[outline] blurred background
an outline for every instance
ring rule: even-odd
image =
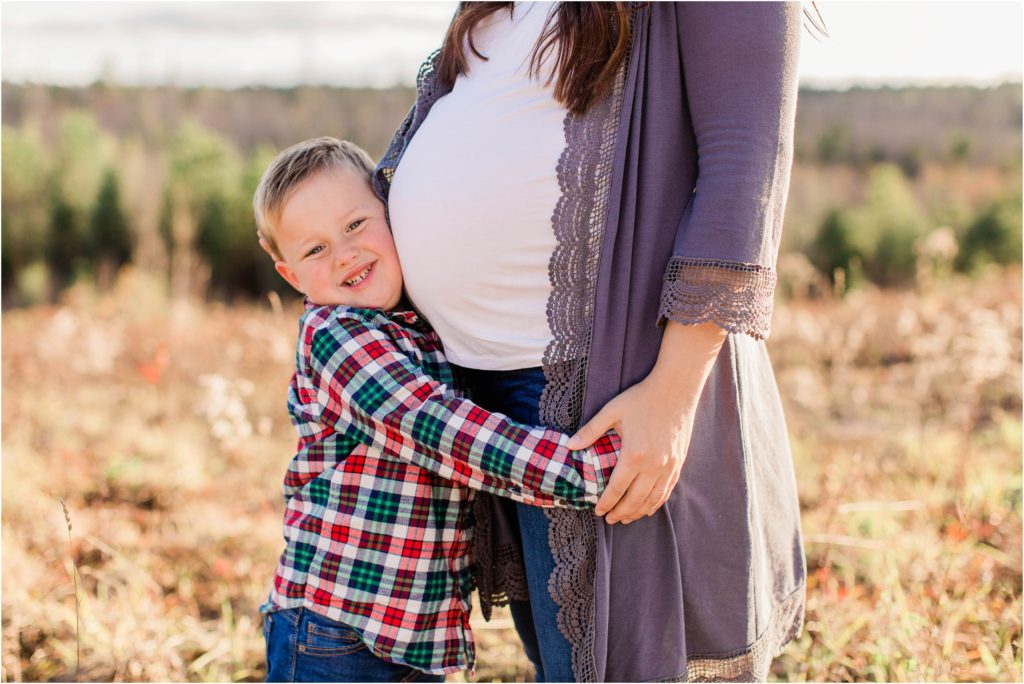
[[[250,196],[274,152],[309,136],[351,138],[379,157],[412,101],[418,63],[440,43],[456,3],[157,3],[2,3],[2,302],[3,306],[2,661],[3,681],[250,681],[264,676],[258,614],[280,551],[281,481],[295,441],[284,406],[300,305],[254,241]],[[1021,675],[1021,314],[1022,2],[820,3],[828,33],[804,31],[794,164],[770,348],[788,417],[804,520],[809,579],[807,626],[773,666],[773,681],[1020,681]],[[533,676],[506,614],[477,625],[481,681],[526,681]]]

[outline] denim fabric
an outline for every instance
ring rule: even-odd
[[[518,521],[522,553],[526,570],[530,601],[511,601],[510,608],[516,628],[528,657],[535,667],[537,682],[574,682],[570,645],[558,628],[557,621],[558,608],[548,592],[548,581],[555,566],[548,542],[548,518],[540,508],[503,500],[500,505],[514,507],[516,515],[509,518]],[[458,376],[475,403],[488,410],[504,413],[516,421],[530,425],[539,425],[539,400],[545,384],[544,369],[538,367],[508,371],[486,371],[462,368],[457,369]]]
[[[266,682],[444,682],[444,675],[431,675],[410,667],[383,660],[372,653],[355,630],[304,608],[268,612],[263,614],[263,630],[266,646],[267,668]]]

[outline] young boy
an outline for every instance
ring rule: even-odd
[[[594,506],[614,466],[618,437],[609,433],[585,451],[569,451],[566,434],[517,424],[501,414],[489,413],[458,395],[436,334],[403,302],[403,276],[382,205],[370,186],[372,160],[354,144],[320,137],[282,151],[264,173],[253,201],[261,244],[274,258],[276,271],[307,298],[288,404],[300,440],[285,479],[284,550],[264,613],[269,681],[442,681],[445,673],[473,667],[474,653],[470,627],[472,503],[475,488],[540,506]]]

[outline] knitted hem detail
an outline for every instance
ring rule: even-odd
[[[773,609],[767,628],[751,645],[736,651],[718,654],[693,654],[688,657],[685,674],[682,678],[662,681],[723,682],[766,681],[772,660],[780,654],[788,643],[799,636],[803,627],[806,588],[802,583],[798,588]]]

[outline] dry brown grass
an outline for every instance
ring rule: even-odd
[[[129,272],[109,298],[74,289],[62,306],[3,313],[3,677],[7,682],[75,678],[75,564],[80,572],[81,680],[148,681],[168,680],[239,681],[261,679],[263,670],[257,610],[267,591],[281,545],[279,485],[294,439],[284,408],[284,388],[290,375],[297,310],[274,311],[269,305],[228,307],[169,302],[148,279]],[[809,571],[807,628],[776,663],[772,678],[794,680],[1019,680],[1021,676],[1021,273],[994,273],[978,282],[955,281],[924,293],[859,292],[842,301],[800,301],[778,306],[770,345],[788,414],[804,515]],[[531,675],[506,614],[478,630],[481,680],[523,681]],[[74,526],[70,555],[60,499],[66,500]]]

